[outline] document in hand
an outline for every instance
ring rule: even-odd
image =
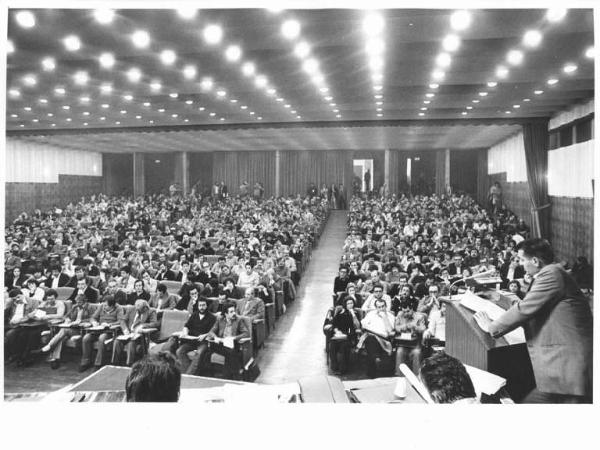
[[[228,348],[233,349],[234,347],[234,341],[233,337],[227,337],[223,339],[223,345]]]
[[[466,308],[475,312],[478,312],[482,311],[486,313],[492,321],[498,319],[505,311],[497,305],[476,295],[469,291],[459,296],[460,300],[460,304]],[[513,345],[526,342],[524,332],[521,326],[503,336],[509,345]]]
[[[479,398],[482,392],[489,396],[496,394],[500,389],[506,385],[506,379],[486,371],[464,364],[465,367],[473,383],[476,393]]]

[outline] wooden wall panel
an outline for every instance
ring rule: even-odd
[[[551,208],[551,241],[558,260],[566,260],[572,263],[578,255],[587,257],[590,262],[593,261],[594,247],[594,241],[593,237],[594,229],[594,199],[550,196]]]
[[[500,182],[502,188],[504,204],[519,217],[524,219],[527,225],[531,227],[531,203],[529,195],[529,188],[527,182],[514,182],[510,183],[506,182],[506,172],[488,175],[488,186],[491,186],[496,181]]]
[[[28,183],[10,182],[5,184],[5,204],[6,224],[12,221],[22,212],[32,213],[35,209],[46,211],[54,207],[64,207],[71,202],[78,202],[83,196],[88,198],[92,195],[101,193],[103,188],[103,181],[102,177],[71,175],[59,175],[59,183]]]

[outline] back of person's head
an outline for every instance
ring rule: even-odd
[[[531,238],[533,239],[528,239],[521,242],[517,245],[516,250],[522,250],[525,256],[531,258],[536,257],[540,260],[545,264],[550,264],[554,262],[554,253],[552,248],[550,244],[547,240],[539,238]]]
[[[160,352],[157,354],[148,356],[134,364],[126,381],[126,397],[128,402],[177,402],[180,394],[181,372],[174,357],[169,352]]]
[[[429,392],[432,399],[437,403],[452,403],[461,399],[476,397],[475,389],[469,375],[466,370],[465,366],[457,359],[448,355],[443,352],[438,352],[423,361],[421,366],[419,375],[421,380]]]
[[[167,292],[167,286],[165,284],[161,283],[160,282],[157,286],[157,291],[163,294]]]

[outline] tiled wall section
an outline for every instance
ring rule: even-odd
[[[527,182],[516,182],[506,183],[506,172],[496,174],[488,175],[489,186],[491,186],[494,182],[499,181],[502,188],[504,204],[519,217],[524,219],[526,224],[531,225],[531,202],[529,196],[529,188]]]
[[[63,207],[71,202],[78,201],[83,197],[88,197],[94,194],[101,193],[103,184],[102,177],[70,175],[59,175],[59,183],[20,183],[18,182],[5,184],[5,202],[6,222],[8,223],[15,219],[21,212],[31,212],[36,209],[44,211],[54,207]]]
[[[551,196],[550,199],[552,205],[551,216],[551,221],[552,227],[551,232],[552,244],[558,260],[566,260],[572,263],[577,256],[586,256],[590,262],[593,260],[593,252],[594,208],[593,199]]]

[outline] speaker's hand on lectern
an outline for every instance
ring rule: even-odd
[[[489,333],[489,325],[490,325],[492,321],[486,313],[482,311],[480,311],[475,313],[473,317],[480,328],[484,331]]]

